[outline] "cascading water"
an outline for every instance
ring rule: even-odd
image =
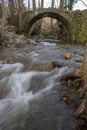
[[[72,49],[70,46],[51,44],[45,42],[41,42],[40,44],[35,47],[32,47],[31,52],[30,52],[29,48],[31,47],[26,46],[23,51],[23,48],[16,50],[12,50],[8,48],[8,52],[7,52],[9,55],[14,54],[14,57],[18,58],[17,61],[21,63],[5,64],[4,65],[3,61],[0,61],[0,130],[75,130],[75,128],[73,125],[73,121],[71,116],[72,112],[72,109],[67,106],[62,100],[61,102],[61,97],[64,93],[63,89],[66,89],[61,85],[60,81],[60,77],[67,73],[67,72],[72,71],[72,68],[65,67],[57,68],[54,69],[49,72],[47,71],[31,71],[33,67],[36,63],[45,62],[49,62],[59,60],[57,61],[61,63],[65,66],[68,64],[72,64],[72,63],[77,66],[74,59],[77,57],[82,57],[78,55],[80,51],[81,53],[81,48],[79,49],[78,54],[76,54],[77,50],[73,48],[73,57],[69,62],[65,61],[63,57],[63,53],[67,52],[67,47],[70,51],[71,48],[71,52],[72,54]],[[6,51],[7,50],[1,52],[5,55]]]
[[[66,68],[62,68],[62,69],[50,72],[37,72],[33,71],[27,72],[22,72],[23,65],[21,63],[17,63],[15,64],[0,64],[0,93],[1,97],[0,104],[0,130],[10,130],[17,129],[19,124],[20,127],[21,123],[22,123],[23,126],[23,120],[25,120],[25,118],[24,118],[27,112],[30,108],[30,102],[32,102],[34,100],[39,100],[41,97],[42,96],[47,93],[51,90],[51,88],[55,86],[55,80],[63,73]]]

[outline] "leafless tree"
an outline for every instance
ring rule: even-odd
[[[2,10],[2,21],[0,27],[1,33],[0,31],[1,35],[0,33],[1,37],[2,37],[4,33],[5,29],[6,21],[7,9],[5,5],[5,1],[3,0],[1,0]]]
[[[8,0],[8,4],[9,12],[10,22],[13,23],[14,23],[15,19],[14,20],[15,9],[14,0]]]
[[[60,4],[59,8],[62,9],[64,5],[64,0],[60,0]]]
[[[18,0],[18,14],[19,18],[18,16],[19,20],[19,32],[23,31],[22,30],[23,24],[23,14],[24,10],[23,5],[24,7],[23,2],[23,0]]]
[[[28,12],[30,9],[30,0],[28,0]]]
[[[36,8],[36,1],[34,0],[32,0],[33,6],[33,10],[37,9]]]
[[[41,0],[41,8],[45,7],[44,6],[44,0]]]
[[[51,7],[54,8],[55,0],[52,0],[51,3]],[[53,31],[53,19],[51,17],[51,27]]]

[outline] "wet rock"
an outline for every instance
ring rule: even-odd
[[[83,58],[84,54],[85,53],[80,53],[80,57],[81,55]]]
[[[51,63],[47,62],[45,63],[36,63],[31,66],[30,70],[43,71],[50,71],[54,69],[56,67],[53,62],[49,62]]]
[[[79,62],[83,62],[83,60],[81,59],[77,59],[74,61]]]
[[[61,77],[61,80],[62,82],[65,81],[68,83],[67,81],[75,81],[74,80],[82,77],[82,74],[81,69],[75,69],[77,70],[72,70],[72,71],[65,74]],[[72,82],[74,83],[76,82]]]
[[[77,77],[81,77],[82,75],[81,69],[77,69],[75,72],[75,76]]]
[[[11,57],[7,57],[5,60],[5,64],[9,63],[13,63],[14,61],[15,60]]]
[[[65,59],[71,59],[72,57],[73,56],[69,53],[65,53],[64,56]]]
[[[57,61],[53,61],[52,64],[53,68],[59,67],[58,68],[63,66],[61,65],[63,64],[61,64]]]

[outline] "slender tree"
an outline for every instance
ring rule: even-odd
[[[60,0],[60,3],[59,8],[62,9],[64,8],[64,0]]]
[[[73,9],[74,0],[70,0],[69,2],[68,0],[68,9],[71,10]]]
[[[0,2],[0,17],[2,17],[2,4]]]
[[[23,22],[22,21],[24,9],[23,0],[18,0],[18,10],[19,22],[19,32],[23,31],[22,30]]]
[[[55,0],[52,0],[51,3],[51,7],[54,8]],[[53,19],[51,17],[51,28],[53,31]]]
[[[28,0],[28,12],[30,9],[30,0]]]
[[[7,9],[5,5],[5,1],[3,0],[1,0],[2,4],[1,2],[2,8],[2,22],[0,28],[1,32],[0,30],[0,37],[2,37],[5,31],[6,21],[7,16],[6,18],[7,14]]]
[[[40,0],[38,0],[38,8],[40,8]]]
[[[34,0],[32,0],[33,6],[33,10],[37,9],[36,8],[36,1]]]
[[[14,15],[15,13],[15,7],[14,0],[8,0],[9,13],[10,21],[12,23],[14,23],[15,19]]]
[[[43,8],[44,4],[44,0],[40,0],[42,1],[38,0],[38,6],[39,8]]]
[[[72,10],[74,2],[74,0],[61,0],[60,3],[60,4],[59,8],[62,9],[67,9],[65,10],[69,9],[67,10]]]
[[[41,8],[45,7],[44,6],[44,0],[41,0]]]

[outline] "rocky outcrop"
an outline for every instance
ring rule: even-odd
[[[5,31],[5,32],[2,37],[2,44],[3,46],[12,47],[20,47],[25,45],[26,44],[36,45],[35,41],[24,36],[25,35],[20,35],[15,33],[15,30],[11,31],[13,30],[10,31],[9,30]]]

